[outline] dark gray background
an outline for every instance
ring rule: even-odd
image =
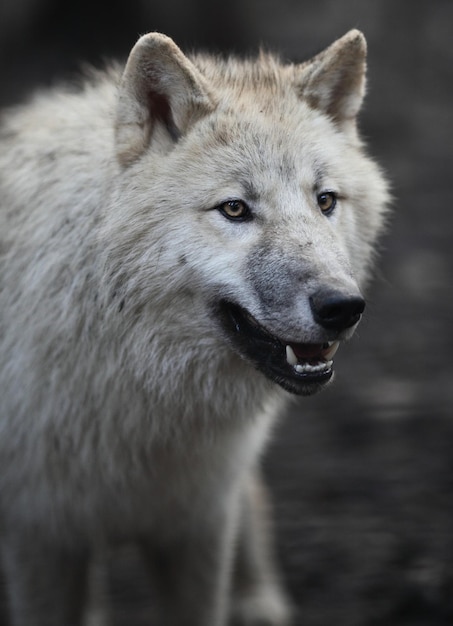
[[[299,610],[297,626],[369,626],[439,626],[453,623],[453,426],[452,333],[453,208],[450,204],[452,187],[453,2],[449,0],[298,0],[230,0],[226,3],[206,0],[137,0],[101,2],[90,0],[5,0],[0,6],[0,104],[15,103],[35,88],[75,74],[82,60],[99,65],[105,57],[124,57],[139,34],[156,29],[171,35],[183,48],[248,53],[262,44],[293,60],[304,60],[353,27],[362,28],[369,42],[369,93],[360,124],[372,152],[389,173],[395,198],[391,228],[382,242],[380,269],[369,294],[367,314],[354,340],[337,356],[337,382],[321,396],[296,402],[278,430],[266,460],[266,469],[274,494],[279,554],[291,594]],[[146,625],[144,583],[130,554],[113,557],[111,574],[117,626]]]

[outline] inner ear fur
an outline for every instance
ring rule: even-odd
[[[312,107],[325,113],[339,125],[343,125],[354,122],[362,104],[366,86],[366,65],[367,47],[364,35],[359,30],[351,30],[325,50],[300,67],[300,75],[297,87],[300,94]]]
[[[170,144],[176,142],[196,120],[214,110],[215,102],[203,76],[169,37],[158,33],[150,33],[140,38],[130,53],[121,81],[116,116],[115,135],[118,160],[123,165],[128,165],[135,161],[148,147],[156,130],[160,129],[160,140]]]

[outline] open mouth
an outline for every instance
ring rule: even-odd
[[[321,388],[333,375],[333,358],[339,346],[339,341],[320,343],[300,343],[288,342],[270,333],[247,311],[238,305],[222,300],[218,308],[218,313],[223,327],[239,352],[243,356],[252,362],[258,370],[289,392],[301,395],[309,395]]]

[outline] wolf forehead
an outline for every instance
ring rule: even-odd
[[[282,184],[287,188],[293,182],[295,187],[320,187],[327,174],[335,172],[338,178],[342,178],[342,160],[338,157],[351,150],[351,159],[356,158],[357,146],[348,133],[341,133],[330,117],[312,106],[304,97],[301,85],[300,66],[284,65],[276,55],[261,52],[256,59],[223,58],[201,55],[188,57],[206,81],[216,103],[213,109],[188,128],[171,148],[170,161],[177,163],[177,172],[196,170],[200,161],[206,175],[218,183],[236,181],[250,200],[279,191]]]

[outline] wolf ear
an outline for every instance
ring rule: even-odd
[[[359,30],[351,30],[344,36],[336,41],[329,47],[302,66],[298,87],[300,94],[314,108],[321,110],[332,118],[338,125],[343,126],[354,121],[359,111],[364,97],[366,81],[366,61],[367,47],[364,35]]]
[[[150,33],[140,38],[130,53],[120,84],[115,127],[116,150],[119,162],[126,166],[135,161],[146,149],[150,143],[156,141],[161,149],[168,150],[188,129],[196,120],[212,111],[216,105],[202,75],[170,38],[158,33]]]

